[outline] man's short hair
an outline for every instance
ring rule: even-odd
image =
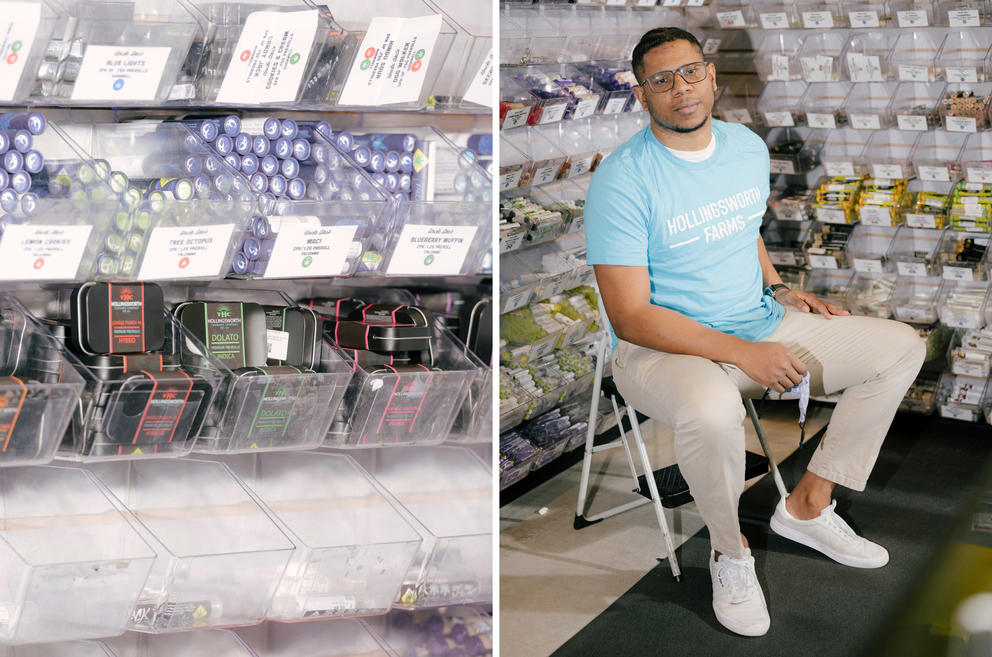
[[[652,49],[663,44],[679,40],[684,40],[695,46],[702,56],[702,46],[694,35],[682,29],[673,27],[664,27],[651,30],[644,34],[633,50],[632,57],[632,69],[638,81],[642,81],[644,73],[643,68],[643,58]]]

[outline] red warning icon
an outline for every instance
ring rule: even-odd
[[[33,266],[35,270],[39,270],[44,267],[45,262],[44,258],[40,257],[34,261]]]
[[[11,53],[7,58],[6,60],[9,65],[13,65],[17,61],[18,57],[17,53]]]
[[[364,55],[365,59],[372,59],[376,51],[375,47],[370,47],[365,51]]]
[[[190,258],[183,256],[179,261],[178,266],[180,269],[184,269],[188,266],[190,262]]]
[[[411,71],[415,72],[419,71],[422,66],[422,64],[421,60],[416,60],[412,63],[411,67]]]
[[[240,60],[243,62],[247,61],[250,57],[251,56],[251,52],[248,48],[242,52],[240,56]]]

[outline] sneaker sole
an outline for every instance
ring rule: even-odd
[[[721,615],[718,611],[716,605],[713,605],[713,610],[718,622],[727,629],[741,636],[756,637],[765,635],[769,631],[770,623],[762,628],[746,628],[738,626],[731,620],[726,617]]]
[[[783,524],[776,515],[773,515],[770,522],[771,529],[778,535],[811,548],[827,556],[837,562],[851,567],[867,569],[880,568],[888,563],[888,554],[882,562],[867,560],[859,560],[841,554],[817,540],[803,533],[793,529]]]

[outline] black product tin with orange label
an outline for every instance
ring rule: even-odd
[[[84,354],[118,354],[156,351],[162,348],[164,341],[164,302],[161,288],[153,283],[102,283],[88,282],[73,291],[71,301],[71,325],[70,336],[73,347]]]

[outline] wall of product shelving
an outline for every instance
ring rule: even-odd
[[[770,254],[786,282],[834,299],[856,313],[895,318],[915,325],[928,340],[928,363],[904,401],[903,410],[973,421],[992,419],[992,328],[989,233],[992,208],[992,82],[992,12],[987,2],[698,2],[504,2],[500,8],[500,122],[501,264],[512,275],[501,282],[503,313],[539,297],[557,272],[548,254],[560,259],[558,242],[540,246],[534,257],[514,249],[557,239],[571,229],[565,216],[581,205],[589,177],[603,157],[648,123],[630,89],[636,82],[629,70],[629,54],[643,33],[654,26],[678,26],[695,33],[717,70],[718,92],[713,115],[725,121],[746,124],[767,142],[771,158],[772,191],[763,234]],[[549,414],[535,432],[543,437],[560,424],[567,444],[567,423]],[[521,476],[523,457],[506,459],[511,481]],[[509,430],[520,413],[501,415],[501,430]],[[516,431],[507,450],[524,455]],[[545,272],[534,281],[516,273]]]
[[[491,77],[491,24],[472,3],[436,2],[313,5],[305,2],[204,3],[21,2],[10,12],[0,127],[0,581],[0,654],[15,657],[27,643],[51,655],[121,657],[167,654],[313,657],[358,652],[391,657],[431,646],[491,655],[491,337],[489,330],[492,138],[485,78]],[[375,74],[390,82],[365,84]]]

